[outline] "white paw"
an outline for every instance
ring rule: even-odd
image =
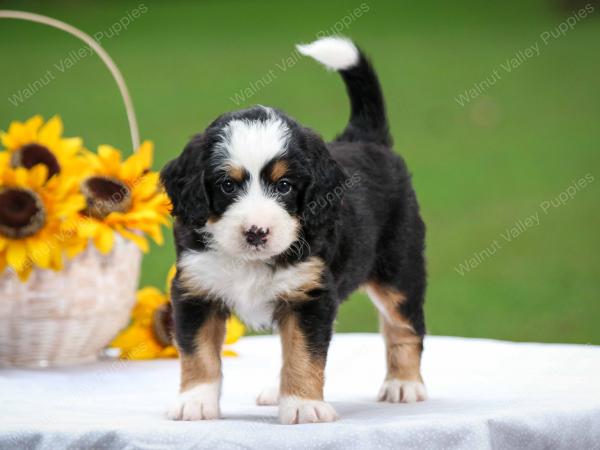
[[[294,396],[281,397],[279,403],[279,416],[281,424],[297,424],[308,423],[331,422],[337,420],[338,417],[336,412],[332,406],[323,401],[303,399]]]
[[[271,385],[264,388],[259,395],[256,400],[256,404],[262,406],[270,406],[277,405],[279,400],[279,385]]]
[[[397,379],[391,379],[389,380],[385,380],[378,394],[378,401],[384,401],[392,403],[414,403],[419,401],[423,401],[427,399],[427,392],[423,383],[416,381],[408,381]]]
[[[182,420],[186,421],[218,419],[220,415],[219,403],[220,389],[220,382],[213,383],[203,383],[181,393],[176,401],[167,412],[167,417],[172,420]]]

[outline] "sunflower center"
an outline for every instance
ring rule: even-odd
[[[81,190],[86,198],[87,206],[84,213],[92,217],[100,219],[104,218],[113,212],[127,212],[131,206],[131,190],[122,182],[114,178],[101,176],[93,176],[84,180],[81,186]]]
[[[13,239],[24,238],[33,235],[43,227],[46,216],[42,201],[36,193],[27,189],[13,188],[0,189],[0,233]]]
[[[46,166],[48,170],[48,178],[49,178],[56,174],[60,173],[61,169],[57,159],[53,153],[47,147],[37,144],[27,144],[17,151],[18,152],[13,153],[12,162],[13,167],[23,167],[29,169],[38,164],[42,164]]]

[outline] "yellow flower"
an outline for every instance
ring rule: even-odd
[[[225,344],[233,344],[242,337],[245,331],[245,327],[241,321],[235,316],[231,316],[227,323],[227,331],[226,335]]]
[[[167,275],[166,284],[166,292],[170,295],[171,286],[172,282],[176,275],[177,269],[175,264],[173,264],[170,268]]]
[[[38,164],[29,170],[21,167],[13,168],[1,162],[7,163],[7,158],[3,155],[0,159],[0,273],[4,271],[7,266],[14,270],[22,281],[27,280],[34,266],[46,269],[61,270],[63,263],[63,250],[80,245],[77,233],[72,232],[73,224],[77,219],[78,213],[85,205],[85,199],[78,191],[77,180],[57,174],[48,180],[48,168],[44,165]]]
[[[151,171],[153,148],[153,144],[147,141],[142,144],[137,152],[122,162],[121,152],[113,147],[106,145],[99,146],[97,155],[90,152],[85,153],[86,160],[91,168],[91,174],[85,178],[81,184],[81,189],[87,200],[87,205],[84,214],[90,218],[81,229],[82,236],[92,239],[99,251],[105,254],[113,249],[115,232],[132,241],[144,252],[148,252],[148,243],[145,235],[149,235],[158,245],[163,243],[161,225],[170,225],[169,218],[170,204],[167,195],[159,188],[159,173]]]
[[[170,357],[176,357],[178,353],[171,341],[172,326],[171,307],[168,295],[153,287],[146,287],[137,292],[136,304],[133,310],[130,325],[111,343],[111,347],[119,349],[121,358],[126,359],[146,359]],[[230,345],[237,341],[244,333],[246,327],[233,315],[227,322],[225,344]],[[223,356],[238,356],[232,349],[224,348]],[[175,265],[169,272],[167,280],[172,280],[175,273]]]
[[[1,152],[0,153],[0,171],[4,170],[5,169],[10,166],[10,153],[5,151]]]
[[[112,342],[111,347],[117,348],[121,350],[121,357],[128,359],[149,359],[161,357],[173,357],[178,355],[174,347],[160,342],[155,333],[154,326],[155,317],[160,309],[165,307],[168,303],[167,297],[157,289],[152,287],[147,287],[138,291],[137,296],[136,304],[132,313],[132,319],[130,325]]]
[[[82,148],[82,139],[77,137],[69,138],[63,138],[63,123],[59,116],[55,116],[45,123],[41,115],[37,115],[24,122],[13,121],[10,125],[7,132],[0,132],[0,141],[8,153],[3,157],[8,159],[13,168],[22,167],[30,169],[39,163],[47,167],[48,178],[60,173],[77,176],[82,176],[86,166],[80,155]]]

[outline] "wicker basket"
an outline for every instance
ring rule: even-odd
[[[100,352],[128,322],[134,302],[139,279],[141,253],[133,243],[116,235],[115,247],[110,254],[103,256],[90,243],[85,251],[66,264],[64,270],[57,272],[35,269],[26,283],[22,283],[12,271],[8,270],[0,275],[0,366],[46,367],[52,365],[65,365],[86,362],[96,359]],[[111,58],[94,39],[71,25],[48,17],[21,11],[0,10],[0,19],[16,19],[39,23],[60,29],[75,36],[91,47],[107,66],[116,81],[124,102],[128,118],[133,149],[139,148],[139,137],[136,117],[128,90],[121,74]]]
[[[94,360],[100,352],[128,322],[135,299],[142,253],[132,242],[118,238],[112,252],[104,257],[91,245],[82,253],[67,263],[63,271],[57,272],[35,269],[27,283],[21,282],[14,272],[6,272],[0,279],[0,365],[40,367],[81,363]]]

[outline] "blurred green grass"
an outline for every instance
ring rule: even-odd
[[[600,23],[597,11],[559,38],[541,44],[540,33],[554,29],[570,15],[548,1],[510,2],[438,1],[419,2],[365,1],[368,11],[343,30],[371,54],[383,84],[397,149],[410,165],[428,229],[427,250],[430,278],[426,307],[429,333],[521,340],[600,343],[600,277],[598,196],[600,181]],[[117,36],[101,41],[125,74],[136,106],[142,137],[156,142],[156,169],[179,153],[189,136],[203,128],[219,113],[238,108],[231,97],[274,71],[270,83],[239,106],[258,103],[279,107],[330,139],[344,126],[348,112],[347,98],[340,80],[311,61],[301,60],[284,71],[276,66],[292,54],[294,43],[311,41],[318,32],[328,31],[362,3],[337,0],[294,4],[273,1],[145,2],[0,1],[0,8],[29,10],[62,19],[92,34],[106,30],[141,4],[148,10]],[[105,68],[94,55],[84,58],[62,74],[54,65],[82,46],[75,39],[41,25],[0,20],[0,128],[5,128],[11,119],[24,119],[38,112],[47,117],[59,112],[66,123],[67,135],[83,135],[89,148],[107,142],[129,151],[127,123],[117,90]],[[540,211],[539,203],[555,198],[572,183],[590,172],[596,180],[561,207],[540,215],[540,224],[527,230],[463,277],[454,268],[487,247],[518,220]],[[364,295],[359,293],[342,307],[337,326],[338,331],[376,331],[376,313]],[[165,247],[154,248],[144,261],[142,283],[161,286],[174,257],[170,236]],[[15,108],[7,98],[43,76],[46,70],[53,70],[55,80]],[[454,98],[490,75],[498,68],[501,80],[463,107]],[[500,63],[539,41],[540,52],[509,73],[500,69]]]

